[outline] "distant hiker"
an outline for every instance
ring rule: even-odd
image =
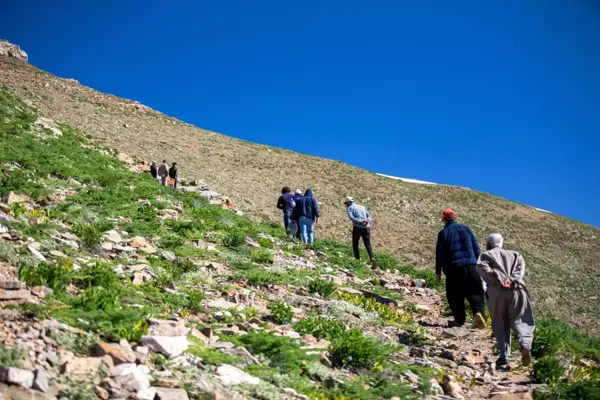
[[[290,229],[291,221],[291,215],[296,204],[295,200],[290,188],[286,186],[282,188],[280,196],[277,203],[277,208],[283,211],[283,215],[284,227],[287,233]]]
[[[452,209],[448,209],[443,212],[442,220],[446,225],[438,234],[436,250],[436,275],[439,282],[441,278],[442,269],[446,277],[446,293],[448,302],[455,319],[448,324],[454,326],[462,326],[465,322],[466,317],[465,312],[464,299],[467,299],[471,307],[477,328],[485,328],[485,321],[483,317],[484,309],[484,293],[481,279],[476,268],[477,260],[481,252],[476,238],[470,228],[456,222],[456,214]]]
[[[298,239],[301,240],[301,231],[299,227],[299,221],[297,220],[293,220],[292,218],[292,225],[291,229],[290,229],[293,236]],[[298,202],[303,196],[301,189],[297,188],[298,189],[295,189],[294,199],[295,203],[299,203]]]
[[[158,175],[158,168],[156,162],[157,161],[152,161],[150,165],[150,170],[151,176],[155,179],[157,179]]]
[[[531,363],[531,349],[533,338],[533,332],[535,327],[530,299],[523,279],[525,271],[525,263],[523,257],[517,252],[503,249],[503,237],[499,234],[490,234],[487,239],[487,251],[482,254],[477,265],[477,271],[487,284],[488,306],[492,320],[492,329],[497,342],[500,353],[500,357],[497,361],[496,365],[498,369],[509,369],[509,359],[511,348],[511,329],[516,333],[519,339],[522,363],[525,367]]]
[[[319,210],[317,202],[313,196],[313,191],[309,188],[305,192],[303,197],[297,202],[292,215],[292,219],[299,221],[299,225],[302,237],[304,243],[312,244],[314,237],[314,226],[319,220]]]
[[[177,163],[174,162],[168,172],[168,173],[170,180],[170,184],[173,188],[177,188],[178,176],[178,172]]]
[[[167,182],[167,178],[169,174],[168,166],[167,165],[166,160],[163,160],[162,163],[158,169],[158,175],[160,178],[162,186],[166,186]]]
[[[352,238],[352,246],[355,259],[360,260],[359,242],[361,238],[367,250],[370,259],[370,263],[374,265],[374,257],[371,245],[371,235],[370,231],[371,221],[371,216],[367,209],[363,206],[355,203],[354,197],[349,196],[344,199],[344,203],[347,207],[347,214],[353,225]]]

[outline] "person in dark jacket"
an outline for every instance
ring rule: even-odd
[[[177,163],[174,162],[169,170],[169,177],[171,180],[172,178],[174,182],[173,187],[176,188],[177,188],[178,178],[178,172]]]
[[[158,169],[158,177],[159,175],[161,181],[161,185],[166,186],[167,184],[167,178],[169,174],[168,166],[167,165],[166,160],[163,160],[163,161],[161,165]]]
[[[282,188],[281,193],[282,193],[278,200],[277,204],[277,208],[283,211],[284,228],[286,229],[286,232],[289,232],[291,221],[291,215],[296,204],[295,200],[290,188],[286,186]]]
[[[484,292],[481,279],[476,269],[477,261],[481,253],[479,245],[475,236],[469,227],[456,223],[456,214],[452,209],[448,209],[443,212],[442,220],[446,225],[438,234],[436,250],[436,276],[439,282],[443,270],[446,277],[446,293],[448,302],[455,320],[448,324],[455,326],[462,326],[465,322],[466,317],[464,303],[465,297],[471,306],[477,328],[485,328],[485,321],[483,317],[485,303],[484,298]]]
[[[156,162],[157,161],[152,161],[150,165],[150,170],[151,176],[155,179],[159,178],[158,177],[158,168]]]
[[[301,240],[301,231],[300,227],[299,222],[298,220],[293,220],[292,218],[292,230],[293,232],[295,227],[295,238]],[[294,198],[295,203],[299,203],[298,202],[303,196],[301,189],[297,188],[295,191]]]
[[[312,244],[314,237],[314,226],[319,220],[319,210],[317,202],[313,196],[313,191],[309,187],[306,191],[303,197],[297,202],[292,215],[292,219],[299,221],[299,225],[304,243]]]

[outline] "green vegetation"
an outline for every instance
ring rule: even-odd
[[[384,344],[375,338],[364,336],[361,330],[351,329],[334,339],[329,348],[330,359],[334,365],[341,367],[348,367],[346,366],[372,368],[386,360],[392,351],[392,346]]]
[[[294,315],[292,309],[288,307],[280,301],[275,301],[270,303],[268,307],[271,312],[271,316],[273,320],[276,324],[289,324],[292,320]]]
[[[257,263],[262,264],[271,264],[273,261],[273,253],[267,249],[258,249],[256,250],[251,250],[250,252],[250,256],[251,260]]]
[[[345,330],[344,326],[341,322],[320,316],[315,317],[310,317],[299,321],[294,325],[294,329],[301,334],[310,334],[319,339],[325,339],[330,341],[341,336]]]
[[[66,260],[62,260],[54,264],[43,262],[38,264],[36,263],[22,265],[19,271],[19,277],[30,286],[45,286],[50,288],[57,292],[61,292],[65,290],[68,284],[70,283],[73,276],[73,265],[71,261]]]
[[[73,229],[73,233],[77,235],[86,246],[91,247],[98,245],[101,241],[102,236],[104,232],[113,228],[113,224],[106,220],[100,220],[100,221],[88,224],[84,223],[77,223]]]
[[[14,266],[16,266],[18,262],[18,256],[17,252],[13,249],[13,247],[7,244],[1,243],[0,244],[0,261],[3,261],[8,263]]]
[[[553,357],[549,356],[545,356],[536,361],[533,367],[532,373],[532,377],[536,382],[543,383],[551,385],[558,383],[566,372],[566,368],[562,366],[559,360]]]
[[[17,367],[19,362],[23,356],[22,352],[18,349],[8,347],[0,343],[0,365],[7,367]]]
[[[309,283],[308,287],[310,293],[317,293],[322,296],[326,298],[330,297],[334,293],[336,289],[336,285],[332,282],[325,280],[314,280]]]

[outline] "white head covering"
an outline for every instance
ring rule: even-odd
[[[302,193],[301,189],[297,188],[295,191],[296,194],[302,194]]]
[[[503,242],[504,240],[501,234],[497,233],[492,233],[494,234],[490,234],[487,238],[487,246],[490,250],[497,247],[502,248],[503,246]]]
[[[356,200],[353,197],[349,196],[347,196],[344,200],[344,204],[347,204],[352,203]]]

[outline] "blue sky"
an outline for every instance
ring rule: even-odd
[[[59,76],[73,78],[98,90],[132,99],[198,126],[240,138],[343,161],[375,172],[470,187],[545,209],[600,226],[600,168],[597,154],[600,141],[600,5],[595,0],[484,1],[251,1],[105,1],[101,2],[6,0],[0,6],[0,36],[20,45],[29,53],[31,63]]]

